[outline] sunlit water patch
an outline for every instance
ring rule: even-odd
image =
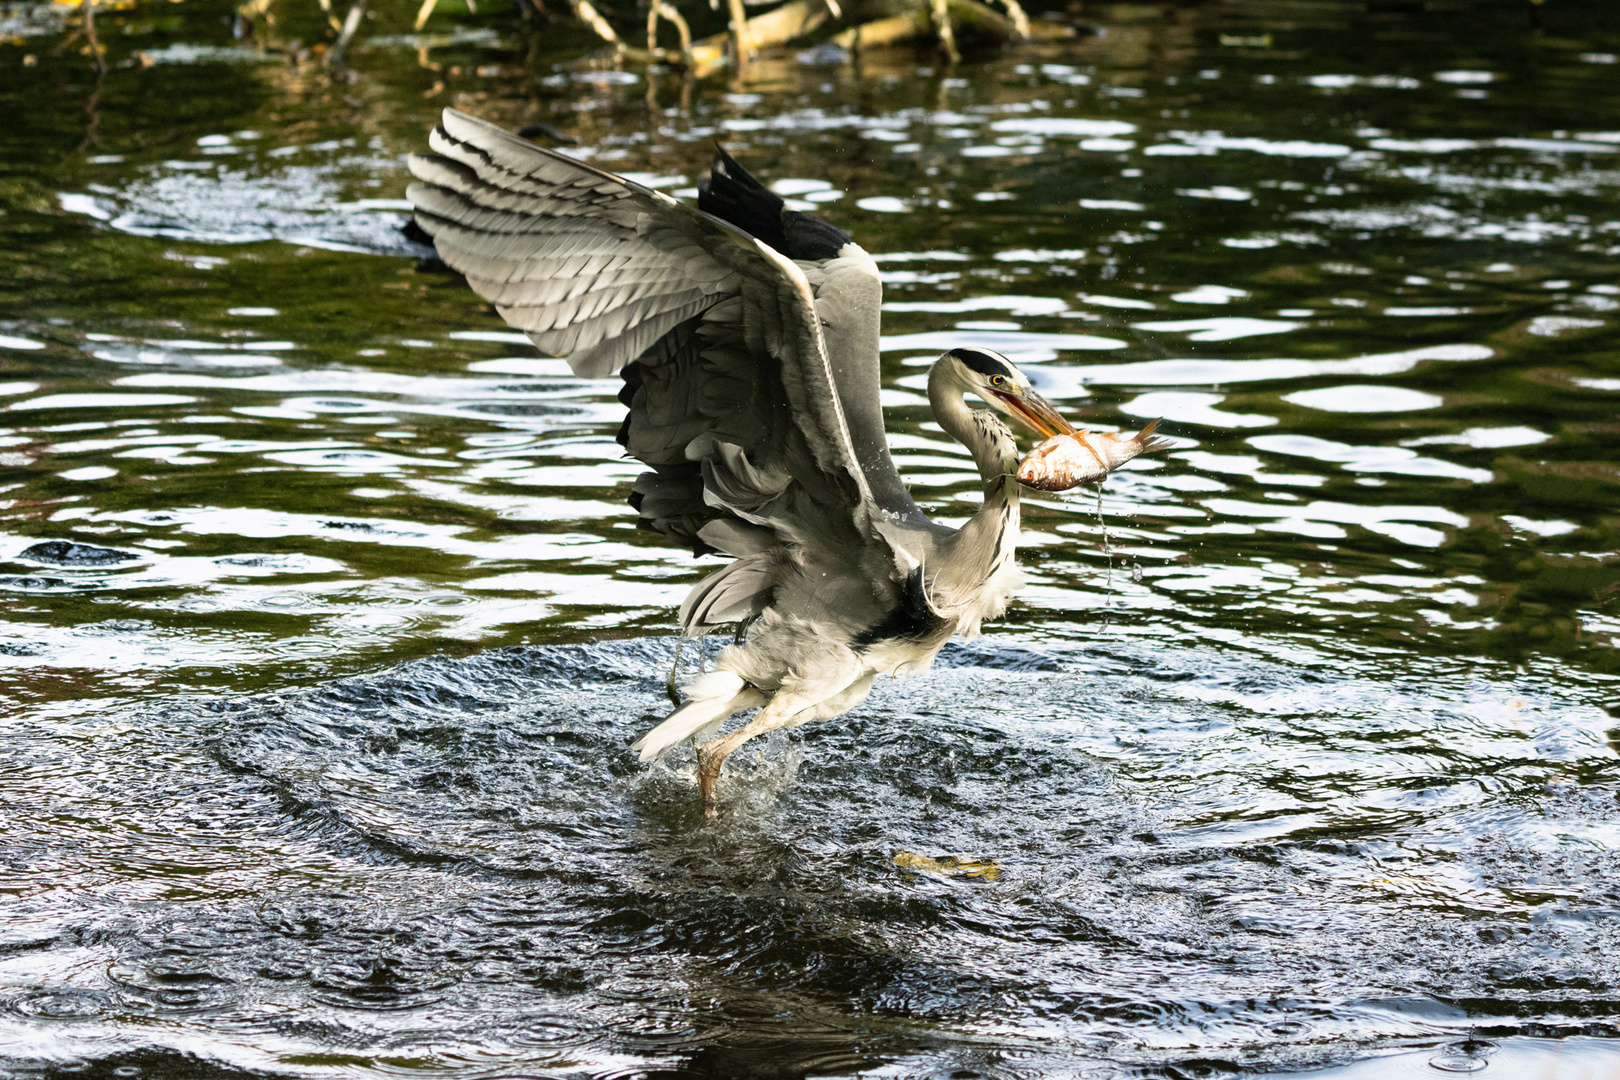
[[[171,159],[143,167],[140,177],[115,187],[93,182],[85,192],[62,192],[59,202],[65,211],[82,214],[134,235],[214,243],[237,244],[276,240],[338,250],[427,252],[402,235],[410,204],[396,195],[400,163],[380,156],[381,139],[374,139],[362,148],[353,138],[268,147],[258,131],[200,137],[192,159]],[[345,198],[348,191],[379,192],[386,188],[392,197]]]

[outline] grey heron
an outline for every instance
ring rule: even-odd
[[[1020,516],[1019,451],[1004,416],[1048,437],[1075,431],[1004,356],[979,348],[950,349],[929,370],[928,395],[938,426],[970,450],[983,484],[983,505],[960,529],[933,522],[912,499],[889,454],[880,402],[879,367],[881,284],[875,260],[836,227],[793,210],[719,150],[695,208],[450,109],[430,137],[431,154],[412,155],[409,199],[441,258],[512,325],[583,377],[620,376],[628,415],[617,438],[647,468],[629,497],[642,525],[701,553],[718,552],[734,559],[696,584],[678,611],[682,632],[695,637],[742,622],[748,629],[686,688],[687,701],[633,745],[647,761],[686,740],[714,735],[732,715],[758,708],[750,722],[699,746],[698,782],[706,812],[714,814],[716,781],[727,756],[757,734],[840,715],[864,700],[876,676],[924,670],[953,635],[975,636],[984,620],[1000,616],[1023,579],[1016,563]],[[1155,446],[1149,433],[1116,441],[1113,463]],[[966,395],[981,399],[989,410],[969,408]]]

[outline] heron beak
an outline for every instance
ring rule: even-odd
[[[1007,403],[1013,413],[1028,426],[1046,438],[1061,434],[1073,434],[1076,428],[1059,414],[1053,405],[1032,389],[1026,389],[1020,395],[993,391]]]

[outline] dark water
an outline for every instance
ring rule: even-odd
[[[528,37],[512,12],[450,10],[413,38],[404,6],[371,22],[346,76],[296,57],[324,34],[313,4],[235,39],[228,6],[190,1],[101,13],[111,70],[97,78],[76,42],[55,53],[65,9],[11,4],[0,11],[0,797],[0,1069],[19,1076],[1206,1076],[1325,1067],[1330,1077],[1620,1075],[1620,209],[1620,14],[1607,4],[1549,3],[1539,32],[1519,5],[1220,4],[1087,6],[1106,33],[943,66],[926,53],[802,54],[757,63],[746,86],[568,63],[586,42],[565,22]],[[631,528],[613,385],[581,381],[513,336],[458,282],[422,270],[400,230],[405,155],[447,103],[514,125],[541,119],[577,137],[592,161],[682,194],[718,140],[787,193],[850,229],[879,259],[889,284],[884,389],[901,470],[947,520],[972,512],[972,463],[926,420],[924,366],[948,345],[986,343],[1022,362],[1043,391],[1095,427],[1132,429],[1158,415],[1178,445],[1111,478],[1102,499],[1026,503],[1029,589],[1006,621],[843,718],[766,741],[734,763],[718,826],[696,812],[689,759],[641,768],[625,748],[664,709],[674,606],[704,567]]]

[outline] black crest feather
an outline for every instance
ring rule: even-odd
[[[972,370],[987,376],[1000,375],[1016,380],[1017,374],[1008,360],[999,354],[989,350],[973,347],[962,347],[950,350],[949,355],[959,361]]]

